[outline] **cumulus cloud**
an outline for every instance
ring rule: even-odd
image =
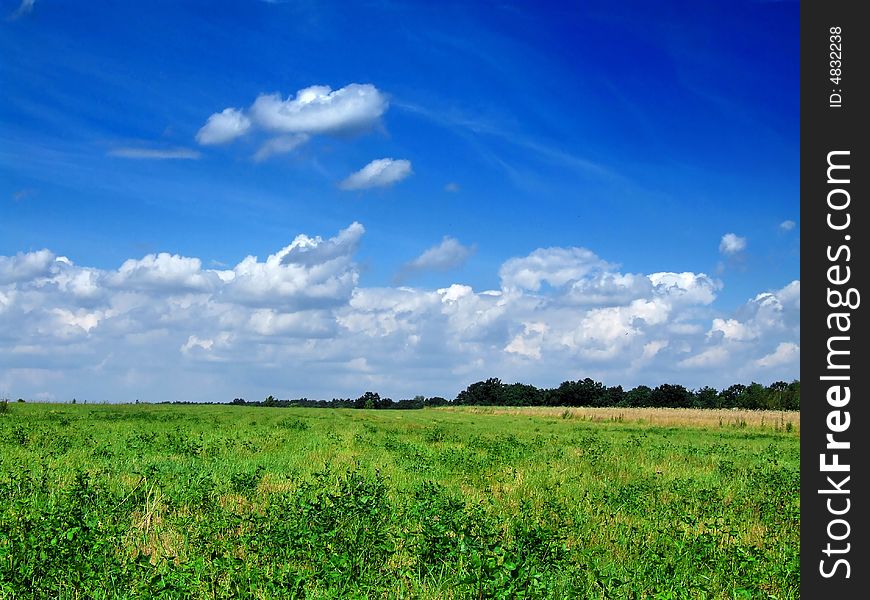
[[[220,281],[215,272],[203,272],[200,259],[160,253],[147,255],[141,259],[130,259],[124,262],[117,271],[107,276],[106,280],[109,285],[127,290],[146,291],[199,292],[209,291]]]
[[[728,357],[728,350],[724,347],[719,346],[707,349],[695,355],[680,361],[678,365],[685,368],[704,368],[704,369],[717,367],[723,365],[726,361]]]
[[[798,344],[789,342],[783,342],[778,344],[774,352],[766,355],[755,361],[757,366],[764,368],[772,367],[792,363],[798,363],[800,354],[800,348]]]
[[[755,339],[759,336],[759,331],[751,324],[742,323],[735,319],[730,319],[714,318],[710,329],[707,334],[711,338],[714,334],[719,333],[727,340],[732,340],[743,341]]]
[[[428,249],[415,259],[403,265],[397,277],[400,281],[418,273],[430,271],[445,271],[459,267],[474,253],[474,248],[462,245],[457,239],[445,235],[440,244]]]
[[[555,287],[583,279],[587,275],[611,268],[610,264],[604,261],[587,248],[551,248],[535,250],[526,257],[510,259],[503,264],[499,273],[503,287],[538,291],[543,282]]]
[[[217,145],[229,142],[247,133],[251,127],[251,120],[239,110],[234,108],[226,108],[221,112],[211,115],[204,126],[196,133],[196,140],[203,145]]]
[[[779,228],[784,231],[790,231],[796,227],[796,222],[792,220],[786,220],[781,223],[780,222]]]
[[[312,238],[303,234],[296,237],[293,242],[279,253],[283,264],[313,265],[333,260],[337,258],[348,258],[354,254],[365,231],[364,225],[354,222],[345,229],[340,231],[336,236],[325,241],[319,236]]]
[[[637,274],[626,274],[611,272],[598,272],[589,276],[573,281],[564,296],[565,300],[573,304],[590,306],[599,305],[620,305],[627,304],[635,299],[647,296],[652,292],[653,283],[649,276]]]
[[[17,253],[14,257],[0,256],[0,284],[24,281],[47,275],[50,267],[55,261],[55,255],[46,248],[35,252]]]
[[[362,132],[374,128],[389,106],[387,96],[373,85],[353,83],[336,90],[324,85],[316,85],[299,90],[295,95],[285,99],[277,93],[259,95],[248,110],[228,108],[211,115],[195,137],[201,145],[215,145],[227,143],[255,130],[273,134],[271,138],[261,144],[253,158],[258,162],[276,154],[290,152],[305,142],[313,135],[344,135]]]
[[[720,253],[727,255],[733,255],[742,251],[746,248],[747,242],[745,237],[740,237],[733,233],[727,233],[722,236],[719,247]]]
[[[800,281],[794,281],[780,289],[760,293],[749,300],[729,317],[714,317],[705,336],[707,349],[680,362],[680,366],[704,368],[715,364],[732,364],[735,372],[743,374],[750,379],[760,379],[762,373],[781,373],[780,379],[797,377],[800,331]]]
[[[402,159],[384,158],[373,160],[360,170],[350,175],[339,184],[339,188],[345,190],[357,190],[375,187],[387,187],[404,179],[412,173],[412,169],[410,161]]]
[[[190,160],[195,160],[201,158],[201,153],[197,151],[185,148],[161,149],[135,148],[133,147],[123,147],[114,149],[109,152],[109,156],[133,159],[156,160],[171,160],[175,159]]]
[[[388,101],[384,94],[371,84],[351,84],[334,91],[329,86],[317,85],[299,90],[293,98],[284,99],[277,93],[260,95],[253,104],[250,110],[251,117],[260,126],[267,130],[284,133],[335,134],[365,130],[376,124],[388,107]]]
[[[523,332],[514,337],[505,348],[506,352],[520,355],[528,358],[537,359],[541,358],[541,348],[543,341],[543,337],[549,327],[544,323],[533,323],[523,323]]]
[[[652,273],[648,277],[658,295],[668,297],[671,302],[680,302],[690,304],[706,305],[712,303],[715,299],[717,291],[722,288],[722,283],[709,277],[703,273],[697,274],[690,272],[675,273],[671,272]]]
[[[788,380],[798,376],[800,329],[800,282],[757,293],[735,310],[721,313],[715,306],[721,283],[700,272],[626,273],[586,248],[544,248],[503,261],[497,289],[477,289],[460,281],[438,289],[363,286],[355,258],[366,228],[354,222],[330,237],[302,234],[264,259],[249,255],[230,267],[206,268],[201,259],[163,252],[129,259],[113,270],[79,265],[46,249],[0,258],[0,335],[4,348],[3,388],[23,398],[41,393],[118,400],[223,400],[244,395],[250,399],[268,395],[317,397],[358,396],[367,385],[395,398],[420,393],[452,396],[468,383],[488,377],[546,385],[589,376],[613,385],[657,384],[666,380],[692,387],[711,385],[721,388],[736,382]],[[418,268],[445,268],[463,257],[467,248],[448,237],[413,261]]]
[[[318,236],[313,238],[303,235],[297,236],[292,243],[261,262],[254,256],[245,257],[227,276],[221,298],[249,306],[271,306],[289,310],[295,310],[305,307],[332,305],[349,299],[358,279],[358,273],[351,258],[365,229],[358,223],[354,223],[334,237],[325,241]]]

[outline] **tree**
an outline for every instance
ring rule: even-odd
[[[793,380],[788,386],[784,399],[782,408],[785,410],[800,410],[800,380]]]
[[[543,404],[544,395],[542,390],[532,385],[517,383],[503,386],[501,393],[501,401],[504,405],[511,406],[539,406]]]
[[[363,409],[374,409],[379,407],[380,401],[379,393],[368,391],[354,401],[354,408]]]
[[[740,406],[740,396],[744,393],[746,386],[742,384],[734,384],[725,389],[722,390],[719,395],[720,401],[719,403],[721,408],[736,408]]]
[[[627,392],[625,395],[624,401],[626,406],[633,407],[647,407],[652,405],[651,403],[652,389],[644,385],[640,385]]]
[[[502,391],[503,385],[499,378],[490,378],[485,381],[477,382],[470,385],[458,394],[455,403],[459,405],[498,405],[502,404]]]
[[[716,389],[709,386],[704,386],[693,393],[693,406],[697,408],[703,408],[707,409],[718,408],[719,402],[719,393]]]
[[[440,406],[445,406],[449,404],[448,400],[442,397],[438,396],[430,397],[424,400],[424,406],[433,406],[431,407]]]
[[[584,406],[603,406],[607,398],[607,390],[603,384],[595,381],[588,377],[575,382],[569,381],[564,382],[548,396],[549,404],[557,406],[571,406],[575,407]]]
[[[752,382],[739,397],[740,403],[740,408],[754,410],[761,409],[766,407],[766,390],[760,383]]]
[[[684,386],[672,384],[661,384],[652,391],[650,400],[653,406],[657,407],[678,408],[686,408],[691,406],[691,394]]]
[[[621,385],[608,387],[606,391],[606,406],[622,406],[625,395],[625,393]]]

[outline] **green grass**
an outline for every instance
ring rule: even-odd
[[[560,417],[560,412],[491,414],[452,409],[381,411],[251,408],[219,406],[13,405],[0,418],[0,598],[700,598],[799,598],[799,434],[790,428],[654,426],[632,421],[596,422]]]

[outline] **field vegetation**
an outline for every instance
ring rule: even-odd
[[[15,403],[0,413],[0,598],[487,598],[786,599],[799,597],[799,413],[641,409],[450,407],[408,411],[252,407],[248,406],[58,405]]]

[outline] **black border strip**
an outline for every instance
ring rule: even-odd
[[[870,345],[867,313],[870,309],[870,290],[866,286],[868,269],[867,240],[870,235],[868,177],[867,128],[861,123],[870,120],[870,101],[866,92],[867,75],[870,71],[866,44],[870,24],[857,15],[862,2],[831,1],[801,2],[801,274],[802,292],[801,333],[801,595],[805,598],[865,599],[870,589],[870,537],[867,520],[870,479],[867,468],[868,406],[870,399],[870,363],[862,350]]]

